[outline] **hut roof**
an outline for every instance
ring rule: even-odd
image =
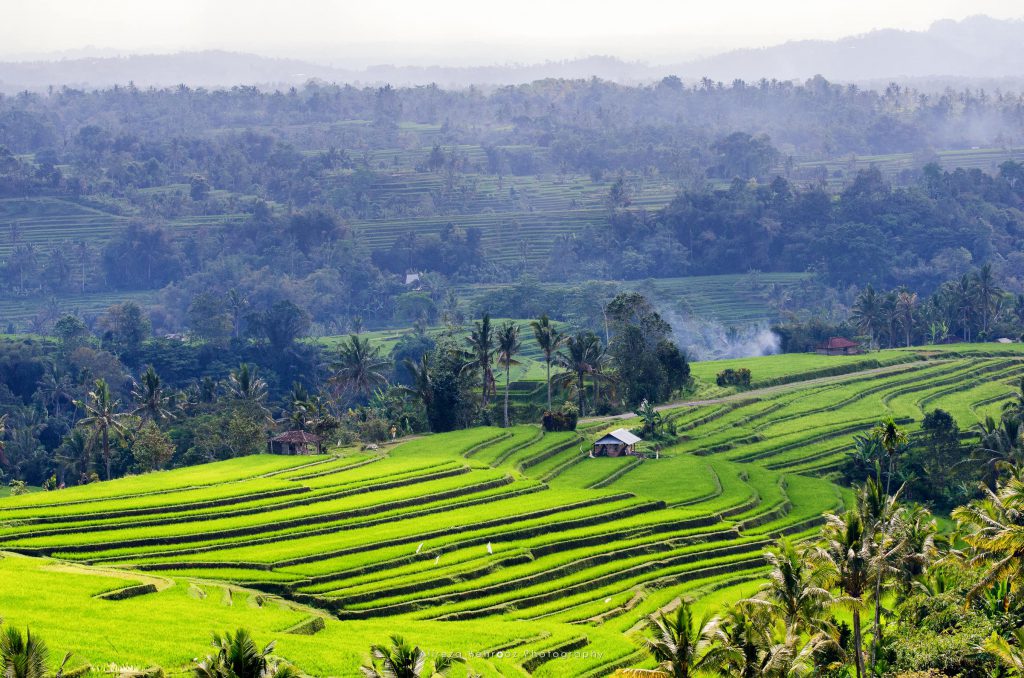
[[[618,429],[607,434],[595,442],[595,444],[621,444],[632,445],[642,441],[642,439],[625,429]]]
[[[308,432],[295,430],[296,431],[288,431],[272,438],[273,442],[292,444],[316,444],[322,441],[320,437]]]
[[[829,349],[841,349],[857,347],[860,345],[843,337],[830,337],[825,343],[821,344],[820,348]]]

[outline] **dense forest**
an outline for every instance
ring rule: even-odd
[[[1024,124],[1024,102],[1013,94],[951,91],[932,97],[894,84],[880,93],[813,79],[801,85],[776,81],[684,84],[668,77],[655,86],[630,87],[599,81],[545,81],[490,91],[309,85],[288,91],[116,88],[99,91],[62,90],[0,98],[0,196],[9,201],[54,198],[119,219],[110,237],[27,238],[32,218],[9,213],[0,284],[7,295],[40,301],[31,329],[48,332],[60,315],[62,297],[75,294],[159,292],[146,300],[157,334],[189,331],[221,341],[242,331],[247,308],[267,309],[285,301],[299,307],[322,334],[457,314],[456,285],[479,282],[619,280],[759,271],[810,271],[849,308],[859,287],[904,285],[930,293],[944,280],[989,262],[1008,291],[1021,292],[1021,205],[1024,168],[1008,160],[994,173],[940,167],[936,149],[1012,145]],[[489,213],[481,198],[482,182],[493,182],[502,201],[527,215],[535,208],[504,181],[543,176],[552,187],[574,176],[608,184],[601,209],[588,211],[578,227],[516,234],[499,249],[475,221]],[[912,152],[918,168],[885,175],[877,169],[837,170],[815,161],[865,154]],[[383,222],[432,217],[442,226],[422,232],[410,227],[371,245],[359,221]],[[678,188],[678,195],[662,207],[633,201],[645,185],[658,181]],[[409,194],[395,174],[429,178],[431,192]],[[423,275],[412,293],[402,277],[412,270]]]

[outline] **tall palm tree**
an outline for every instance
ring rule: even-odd
[[[298,674],[290,666],[272,661],[271,656],[276,643],[272,641],[261,650],[246,629],[238,629],[234,634],[227,632],[224,636],[214,633],[212,643],[216,651],[216,655],[210,656],[195,666],[194,673],[197,678],[295,678]]]
[[[398,634],[390,636],[391,646],[371,645],[371,663],[367,666],[361,666],[360,670],[365,678],[419,678],[432,675],[443,677],[455,662],[461,663],[465,662],[460,656],[440,655],[433,662],[432,673],[424,674],[428,656],[419,647],[412,644]]]
[[[519,326],[511,321],[506,321],[499,329],[497,333],[497,362],[505,371],[504,416],[503,421],[506,428],[510,426],[509,409],[510,374],[512,366],[519,364],[515,357],[521,349],[521,344],[519,336]]]
[[[987,335],[990,315],[1003,291],[996,283],[994,277],[991,265],[986,263],[973,275],[973,290],[975,299],[982,316],[982,330]]]
[[[965,531],[963,539],[971,548],[972,562],[985,567],[985,574],[968,594],[968,601],[1000,578],[1024,576],[1024,481],[1012,477],[995,492],[985,487],[985,497],[953,510],[953,516]]]
[[[490,314],[485,312],[481,321],[477,321],[469,336],[466,340],[473,357],[472,366],[480,370],[482,383],[482,405],[486,409],[489,403],[489,398],[495,389],[495,381],[492,366],[494,354],[495,337],[491,322]]]
[[[768,580],[756,597],[749,599],[751,603],[765,607],[795,635],[816,633],[822,629],[821,617],[826,608],[832,601],[832,596],[825,587],[827,580],[825,571],[811,566],[809,550],[798,551],[790,541],[783,539],[775,550],[766,552],[765,557],[771,569],[768,575]]]
[[[576,391],[580,416],[585,416],[586,406],[586,399],[585,378],[595,373],[595,367],[600,356],[600,340],[593,332],[580,332],[573,336],[568,336],[564,342],[563,348],[556,356],[556,363],[567,371],[562,374],[556,376],[554,381],[564,388],[573,387]]]
[[[897,308],[899,312],[900,322],[904,329],[906,345],[908,348],[911,344],[911,339],[914,327],[914,317],[918,302],[918,297],[917,293],[901,290],[897,296]]]
[[[971,342],[971,324],[976,312],[976,304],[975,281],[972,276],[965,274],[953,286],[952,291],[956,299],[957,311],[963,333],[963,337],[966,341]]]
[[[412,385],[399,387],[404,391],[416,397],[423,405],[428,414],[434,400],[433,373],[429,353],[424,353],[418,361],[414,361],[408,358],[404,359],[404,364],[412,379]]]
[[[328,382],[337,387],[342,394],[351,394],[352,398],[364,400],[369,398],[377,388],[384,386],[388,380],[387,372],[390,365],[389,361],[381,357],[379,347],[372,346],[369,338],[363,338],[353,333],[340,346],[338,360],[331,366],[332,374]]]
[[[870,284],[856,298],[851,314],[851,318],[860,332],[868,336],[872,344],[877,345],[878,336],[882,326],[884,317],[882,299]]]
[[[60,417],[63,403],[73,401],[72,394],[74,387],[70,374],[64,370],[50,365],[38,383],[38,389],[46,407],[52,407],[56,417]]]
[[[564,335],[555,328],[547,315],[543,314],[539,319],[531,322],[532,327],[536,341],[544,356],[546,371],[547,395],[547,408],[550,412],[552,406],[551,393],[551,366],[553,357],[564,340]]]
[[[830,514],[825,515],[826,524],[822,531],[823,544],[815,549],[813,556],[814,564],[825,572],[829,585],[838,589],[843,595],[836,601],[849,609],[852,615],[855,671],[857,678],[864,676],[863,637],[861,625],[861,614],[865,596],[870,590],[871,544],[860,515],[853,510],[840,515]]]
[[[695,618],[687,601],[682,601],[670,617],[662,613],[650,619],[650,625],[655,637],[645,639],[645,647],[658,663],[658,670],[632,669],[619,670],[615,675],[624,678],[656,677],[661,678],[687,678],[709,671],[716,671],[735,658],[735,653],[728,649],[728,639],[722,629],[718,619],[707,616],[700,619]]]
[[[879,441],[886,453],[889,467],[886,486],[886,494],[889,494],[892,475],[896,456],[903,450],[908,443],[909,439],[905,431],[897,425],[893,417],[888,417],[872,429],[871,434]]]
[[[165,395],[160,378],[151,364],[141,376],[141,383],[134,383],[132,393],[136,406],[131,413],[157,423],[172,416],[169,409],[170,403],[170,397]]]
[[[114,399],[106,381],[102,379],[96,379],[93,390],[88,393],[86,401],[76,401],[76,405],[85,411],[86,416],[79,421],[79,425],[92,429],[94,434],[100,437],[106,473],[106,479],[111,480],[111,469],[110,440],[111,434],[118,434],[123,432],[123,414],[117,413],[121,403]]]

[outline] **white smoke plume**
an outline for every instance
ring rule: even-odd
[[[771,330],[766,321],[755,322],[742,327],[727,327],[719,322],[685,315],[671,311],[662,315],[673,327],[673,339],[686,353],[688,359],[698,361],[733,358],[756,357],[780,353],[781,343],[779,336]]]

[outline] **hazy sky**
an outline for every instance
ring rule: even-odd
[[[341,65],[364,65],[374,63],[496,63],[558,59],[595,54],[611,54],[625,58],[663,61],[710,53],[740,46],[761,46],[799,38],[834,38],[880,28],[923,29],[937,19],[986,14],[999,18],[1024,17],[1021,0],[378,0],[0,0],[0,57],[14,58],[93,47],[121,53],[219,49],[315,59]]]

